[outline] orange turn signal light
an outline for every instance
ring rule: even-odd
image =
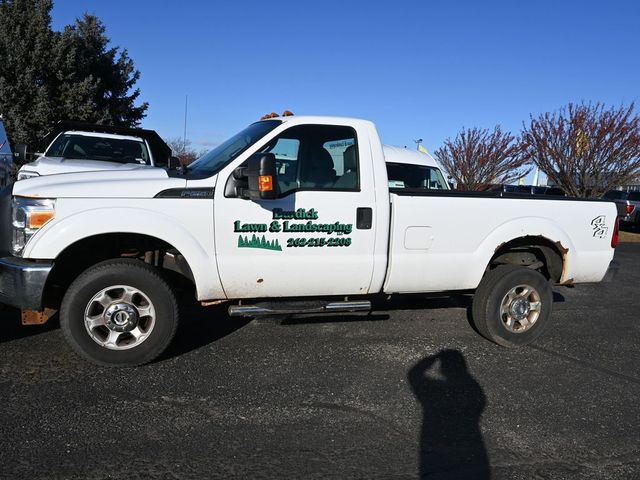
[[[30,213],[28,223],[28,228],[35,229],[41,228],[43,226],[48,222],[53,219],[55,215],[53,211],[43,211],[41,212],[35,211]]]
[[[260,175],[258,179],[258,183],[259,191],[262,192],[272,191],[273,189],[273,177],[270,175]]]

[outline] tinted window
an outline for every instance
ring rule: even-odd
[[[604,197],[605,199],[616,200],[622,200],[626,199],[627,196],[627,192],[619,191],[613,190],[615,191],[609,191],[605,193]]]
[[[640,192],[629,192],[629,194],[628,199],[631,201],[640,201]]]
[[[441,172],[438,168],[419,165],[392,163],[386,163],[389,188],[433,189],[448,189],[445,180]]]
[[[292,191],[301,189],[324,190],[357,190],[359,186],[357,141],[355,132],[351,127],[333,126],[307,125],[290,128],[268,144],[262,151],[266,153],[273,153],[276,158],[278,173],[278,183],[280,195],[285,195]]]
[[[60,134],[47,150],[46,155],[52,157],[62,157],[66,159],[84,159],[108,161],[122,163],[133,163],[148,164],[150,159],[145,143],[141,141],[103,137],[99,137],[71,134]]]
[[[565,196],[565,192],[560,188],[554,187],[549,187],[546,192],[547,195],[561,196]]]

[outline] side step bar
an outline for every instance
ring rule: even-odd
[[[292,308],[286,309],[272,308],[253,305],[233,305],[229,307],[228,312],[230,316],[237,316],[252,317],[289,314],[317,314],[347,312],[370,311],[372,306],[370,301],[343,301],[341,302],[333,302],[327,303],[321,306],[315,306],[307,308]]]

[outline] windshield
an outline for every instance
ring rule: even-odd
[[[449,189],[442,174],[438,168],[418,165],[394,163],[387,163],[388,184],[390,188],[435,189]]]
[[[189,165],[187,169],[190,174],[198,174],[210,176],[218,172],[239,155],[275,128],[282,123],[278,120],[271,120],[254,123],[242,131],[207,153]]]
[[[129,163],[150,164],[150,157],[146,144],[141,140],[90,136],[65,133],[58,136],[45,153],[45,156],[54,157],[62,157],[66,159],[81,159],[107,161],[121,163]]]

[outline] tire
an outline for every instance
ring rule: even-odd
[[[516,347],[530,344],[540,336],[550,321],[553,299],[553,295],[549,281],[537,271],[520,266],[504,265],[492,270],[485,275],[475,293],[472,308],[472,318],[475,327],[482,336],[493,342],[506,347]]]
[[[131,259],[115,259],[99,263],[83,272],[69,287],[63,299],[60,311],[60,325],[67,341],[76,352],[88,361],[103,366],[131,367],[147,363],[155,359],[168,347],[176,332],[179,316],[176,298],[171,288],[154,268],[140,261]]]

